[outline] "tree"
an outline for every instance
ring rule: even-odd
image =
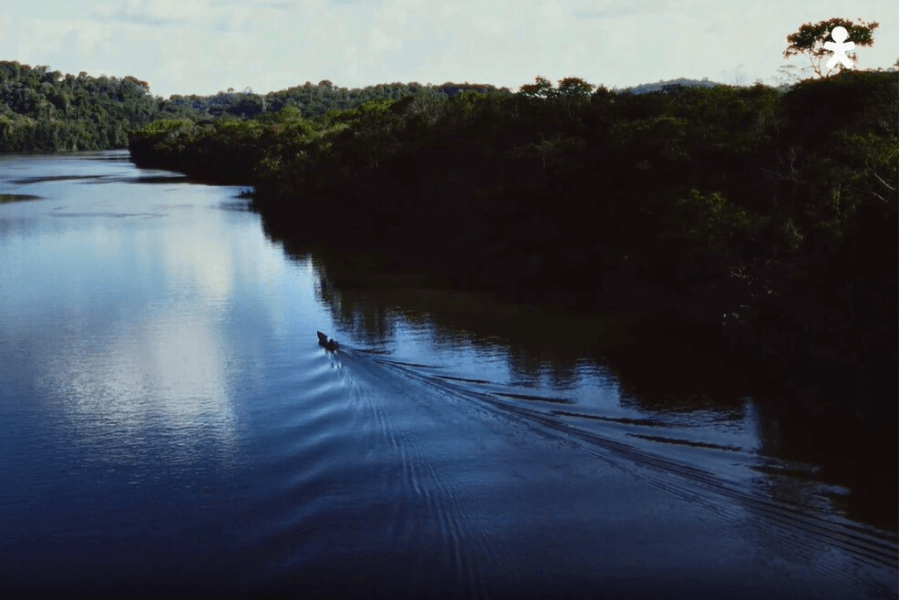
[[[803,54],[808,55],[813,72],[820,77],[826,77],[832,73],[836,74],[845,68],[840,62],[833,69],[823,73],[821,61],[832,56],[832,51],[825,48],[825,42],[835,42],[831,36],[834,29],[839,26],[844,28],[849,35],[844,42],[852,42],[855,48],[872,46],[874,42],[872,35],[875,29],[879,28],[879,23],[875,22],[865,23],[859,18],[856,23],[846,19],[834,18],[814,24],[807,23],[801,26],[799,30],[787,37],[788,46],[783,55],[784,59]],[[846,55],[856,63],[856,53],[851,51]]]
[[[558,81],[558,90],[561,95],[565,96],[583,98],[588,98],[593,90],[593,85],[588,83],[581,78],[573,77],[568,77]]]
[[[546,78],[539,76],[535,78],[535,84],[526,84],[521,86],[519,93],[528,98],[539,98],[546,99],[552,94],[553,88],[553,84]]]
[[[573,77],[566,77],[558,81],[558,87],[555,94],[562,103],[566,110],[567,115],[571,118],[572,114],[572,107],[581,104],[585,104],[590,100],[590,96],[594,86],[581,78]]]

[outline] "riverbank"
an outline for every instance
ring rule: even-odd
[[[895,389],[897,322],[897,73],[851,72],[832,79],[802,82],[786,93],[759,85],[749,88],[671,89],[642,96],[571,87],[546,96],[467,92],[446,100],[413,96],[397,101],[382,100],[308,121],[289,111],[201,126],[185,121],[158,122],[133,135],[130,146],[134,162],[256,187],[254,204],[268,221],[278,222],[306,240],[380,254],[385,262],[440,273],[454,288],[487,290],[520,302],[556,301],[577,310],[625,308],[647,315],[653,329],[686,338],[701,349],[742,365],[753,378],[776,387],[793,387],[806,414],[842,414],[876,428],[893,402],[876,390]],[[808,385],[826,374],[842,384]],[[857,395],[861,383],[871,387],[872,394]]]
[[[601,364],[620,381],[622,393],[649,409],[666,411],[683,410],[686,403],[694,410],[702,409],[704,401],[720,408],[749,397],[762,411],[760,418],[767,428],[777,422],[780,431],[789,432],[790,443],[783,444],[794,460],[823,465],[822,480],[859,490],[847,502],[882,526],[896,530],[896,488],[882,467],[884,459],[894,455],[897,434],[891,407],[878,385],[879,377],[853,376],[844,366],[797,372],[796,378],[765,376],[769,365],[750,362],[737,353],[730,353],[714,327],[705,328],[674,313],[576,306],[570,298],[536,300],[528,303],[505,297],[497,290],[468,291],[454,279],[438,269],[416,269],[394,256],[378,256],[370,252],[352,252],[328,242],[312,244],[289,223],[262,215],[265,235],[300,263],[313,259],[321,298],[333,308],[335,316],[365,344],[378,345],[380,340],[394,338],[384,322],[394,312],[414,322],[427,322],[444,336],[455,338],[472,336],[471,343],[484,350],[488,347],[508,348],[509,355],[528,357],[527,365],[549,369],[553,380],[565,381],[587,364]]]
[[[365,252],[377,256],[375,270],[424,276],[436,288],[490,292],[509,302],[547,303],[582,312],[619,309],[642,315],[640,338],[653,345],[659,338],[676,337],[702,353],[717,355],[723,364],[739,368],[766,390],[795,390],[798,404],[807,414],[837,420],[851,416],[874,426],[884,421],[880,390],[895,384],[891,365],[896,356],[895,339],[887,328],[879,331],[868,321],[868,331],[855,329],[849,317],[812,298],[794,298],[782,294],[765,297],[729,298],[730,289],[709,285],[677,290],[642,276],[632,262],[602,271],[574,264],[564,248],[517,247],[509,242],[504,249],[477,249],[462,245],[435,249],[417,245],[404,246],[403,236],[374,245],[364,223],[352,228],[348,216],[314,208],[303,214],[279,210],[279,204],[256,198],[255,204],[266,220],[304,240],[332,246],[340,251]],[[329,200],[320,199],[306,205],[328,206]],[[872,394],[856,393],[868,388]],[[817,376],[827,380],[817,384]]]

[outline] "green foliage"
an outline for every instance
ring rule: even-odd
[[[0,194],[0,204],[16,202],[34,200],[40,199],[40,197],[32,195],[12,194]]]
[[[93,78],[83,74],[77,77],[49,71],[47,66],[31,67],[14,62],[1,62],[0,67],[0,113],[3,119],[0,129],[0,151],[65,150],[119,148],[127,146],[129,134],[160,114],[159,100],[151,96],[147,83],[130,76],[121,79],[106,77]]]
[[[783,56],[787,58],[803,54],[808,56],[811,67],[817,76],[824,77],[830,73],[823,73],[821,64],[823,59],[832,55],[831,51],[824,47],[825,42],[834,42],[831,36],[833,29],[839,26],[844,28],[848,33],[848,37],[844,42],[853,42],[856,47],[871,47],[874,42],[872,33],[880,26],[877,22],[864,23],[860,18],[856,24],[850,20],[839,18],[833,18],[814,24],[808,23],[801,26],[799,30],[787,37],[788,45]],[[846,68],[839,62],[835,67],[834,74],[839,73]],[[852,51],[846,54],[856,63],[856,54]]]
[[[151,123],[144,127],[139,133],[140,136],[149,136],[166,135],[192,129],[195,122],[188,119],[162,119]]]
[[[576,98],[586,100],[590,95],[594,86],[580,78],[574,77],[567,77],[558,81],[558,95],[569,98]]]
[[[545,99],[550,98],[553,92],[553,84],[546,78],[539,76],[535,78],[535,84],[526,84],[521,86],[519,92],[521,95],[527,98],[534,98]]]
[[[804,340],[802,312],[827,310],[843,315],[843,327],[852,330],[854,306],[867,308],[866,335],[884,337],[897,316],[886,309],[891,291],[882,282],[895,278],[896,256],[878,247],[896,247],[898,170],[897,73],[851,72],[821,80],[803,82],[786,93],[761,85],[750,87],[671,88],[644,94],[617,93],[573,77],[561,80],[557,89],[541,77],[515,95],[497,90],[458,89],[450,96],[422,86],[404,97],[356,97],[356,103],[310,117],[306,106],[290,105],[247,119],[181,120],[153,122],[131,138],[134,157],[223,177],[239,175],[256,186],[259,206],[281,216],[301,212],[315,222],[340,222],[353,240],[461,272],[492,285],[558,286],[600,294],[604,271],[627,269],[668,289],[672,296],[690,298],[678,308],[708,323],[721,323],[722,314],[739,314],[749,323],[761,323],[775,310],[781,327]],[[0,134],[17,125],[7,113],[0,113]],[[539,262],[521,260],[521,256],[539,256]],[[321,89],[323,97],[338,88]]]
[[[121,79],[106,76],[92,77],[83,71],[77,76],[51,72],[46,66],[32,67],[14,62],[0,62],[0,116],[5,117],[0,134],[0,151],[48,151],[118,148],[129,146],[128,137],[149,123],[158,120],[184,119],[210,123],[220,119],[256,119],[279,130],[300,118],[311,119],[324,118],[336,133],[362,114],[353,110],[369,103],[363,112],[378,112],[397,100],[412,95],[421,98],[411,110],[423,127],[433,122],[436,113],[433,105],[461,92],[498,93],[497,89],[490,85],[445,83],[438,86],[395,83],[352,89],[338,87],[326,80],[263,95],[248,89],[238,93],[232,89],[211,96],[173,95],[167,99],[151,96],[148,83],[129,75]],[[233,132],[245,138],[250,132],[237,127]],[[210,137],[205,153],[216,152]],[[137,143],[146,141],[149,130]]]

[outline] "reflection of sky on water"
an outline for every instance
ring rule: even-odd
[[[146,321],[137,327],[126,327],[98,347],[81,348],[74,344],[60,347],[47,377],[51,382],[51,393],[60,400],[59,407],[68,413],[72,430],[79,442],[102,454],[107,447],[121,453],[122,445],[105,445],[102,439],[129,436],[132,441],[125,444],[140,454],[148,448],[134,442],[152,431],[154,436],[168,438],[173,457],[178,463],[202,458],[196,446],[205,447],[209,441],[221,452],[229,453],[234,443],[234,413],[225,375],[224,355],[214,329],[206,319],[175,318],[162,314],[152,322]],[[105,456],[107,460],[131,462],[137,456]]]
[[[227,187],[183,186],[173,208],[147,195],[147,187],[118,183],[85,185],[66,180],[9,186],[9,159],[0,163],[0,188],[13,187],[53,199],[5,206],[0,217],[0,269],[6,281],[0,289],[0,349],[19,353],[17,378],[28,377],[46,402],[66,415],[67,427],[75,443],[91,448],[94,460],[132,461],[151,449],[154,439],[164,438],[170,453],[167,460],[182,463],[200,459],[199,452],[229,455],[235,446],[235,390],[247,395],[264,388],[267,339],[282,320],[281,297],[259,291],[283,286],[284,264],[276,250],[259,237],[255,214],[211,209],[234,194]],[[57,157],[29,161],[33,168],[15,170],[15,179],[36,175],[34,165],[43,166],[40,173],[76,174],[133,170],[132,165]],[[127,214],[162,213],[161,219],[128,218]],[[237,239],[223,239],[223,232],[237,235]],[[109,220],[110,213],[126,216]],[[234,226],[243,218],[247,226]],[[79,213],[66,218],[59,213]]]

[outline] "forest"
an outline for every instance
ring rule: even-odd
[[[93,77],[82,71],[78,76],[50,70],[48,66],[31,66],[12,61],[0,61],[0,152],[70,151],[127,148],[131,134],[152,122],[168,119],[185,119],[192,122],[210,122],[220,118],[250,118],[292,107],[308,118],[321,116],[332,110],[349,109],[370,101],[384,99],[396,100],[412,94],[421,94],[446,97],[467,90],[496,90],[492,86],[448,83],[433,85],[391,83],[356,89],[339,88],[326,80],[314,85],[309,82],[283,91],[257,94],[248,88],[237,93],[232,89],[212,96],[174,95],[166,99],[151,95],[148,83],[131,76],[120,78],[104,76]]]
[[[803,81],[785,90],[763,86],[670,87],[649,94],[621,93],[571,77],[554,84],[541,78],[513,93],[500,90],[468,90],[451,96],[428,93],[381,99],[307,119],[294,105],[246,119],[228,117],[205,123],[181,119],[156,121],[132,135],[130,149],[136,163],[177,169],[198,176],[254,186],[254,203],[264,215],[288,224],[308,239],[381,252],[402,264],[446,272],[454,287],[492,289],[515,300],[561,300],[576,308],[624,307],[667,316],[660,327],[734,358],[768,380],[814,379],[826,372],[830,391],[845,399],[893,371],[896,362],[897,300],[898,73],[850,71],[825,79]]]
[[[610,90],[571,76],[554,84],[540,77],[516,91],[475,84],[394,84],[349,90],[324,81],[264,95],[230,91],[210,97],[153,98],[138,79],[74,77],[9,63],[0,64],[0,140],[5,151],[128,147],[138,166],[169,168],[214,181],[253,186],[253,203],[263,215],[311,241],[381,253],[392,264],[444,273],[452,287],[491,290],[515,300],[564,302],[576,310],[622,307],[659,316],[660,334],[686,337],[768,381],[823,380],[831,395],[813,400],[820,407],[853,403],[858,412],[875,415],[879,388],[896,389],[897,321],[898,72],[852,71],[787,87],[673,86],[646,93]]]

